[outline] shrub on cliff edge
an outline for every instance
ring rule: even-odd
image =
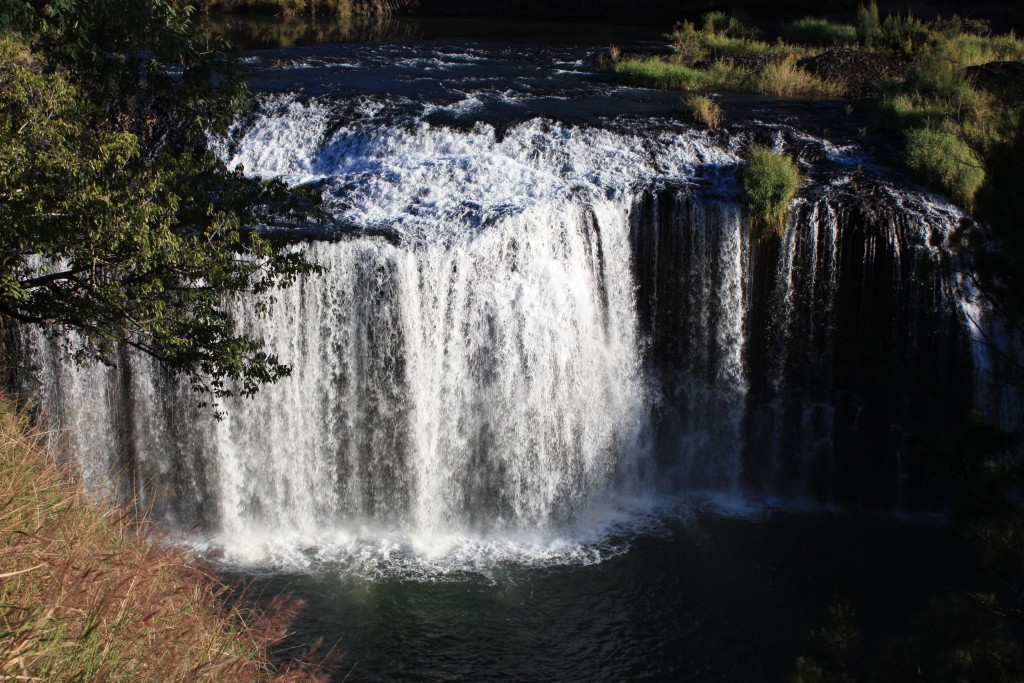
[[[784,233],[789,211],[789,205],[800,184],[800,175],[796,165],[790,157],[774,151],[767,147],[758,146],[753,148],[742,176],[743,198],[751,230],[758,238],[763,240],[775,236],[781,237]]]
[[[985,172],[982,161],[969,145],[952,132],[921,128],[907,132],[906,160],[908,165],[930,185],[947,193],[956,203],[969,208],[973,207],[975,196],[985,179]]]

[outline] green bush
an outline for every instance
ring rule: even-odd
[[[1024,41],[1012,33],[992,36],[983,36],[971,33],[963,33],[952,37],[949,41],[959,56],[959,63],[964,66],[970,66],[982,64],[993,61],[1012,61],[1024,59]]]
[[[865,45],[874,45],[881,37],[881,28],[878,8],[875,0],[871,0],[871,4],[867,6],[861,5],[858,10],[858,18],[856,30],[857,36],[860,42]]]
[[[905,84],[908,89],[927,95],[946,97],[952,96],[966,84],[966,80],[963,69],[959,68],[956,57],[939,48],[930,48],[923,51],[908,73]]]
[[[917,93],[898,92],[887,94],[880,99],[878,105],[878,114],[882,124],[890,129],[898,131],[925,126],[935,123],[940,123],[948,114],[947,108],[943,102],[930,98],[923,98]]]
[[[692,22],[684,21],[676,25],[673,31],[668,37],[672,40],[675,50],[675,59],[678,63],[686,65],[693,65],[706,59],[710,54],[710,50],[705,42],[703,34],[697,30]]]
[[[908,132],[905,156],[907,164],[928,184],[944,191],[956,202],[968,208],[972,208],[975,196],[985,179],[985,171],[981,158],[959,137],[951,131],[922,128]]]
[[[762,41],[749,38],[739,38],[720,33],[702,33],[702,39],[714,58],[733,57],[749,55],[755,55],[791,51],[789,46],[777,46]]]
[[[734,38],[752,39],[757,37],[760,33],[759,29],[745,25],[737,18],[722,11],[715,11],[704,14],[703,19],[703,25],[702,29],[705,34],[717,34]]]
[[[782,34],[787,41],[808,45],[824,47],[855,45],[858,41],[858,32],[855,27],[845,24],[841,24],[814,17],[805,17],[785,25]]]
[[[928,47],[933,46],[942,39],[940,32],[935,31],[928,23],[908,14],[907,16],[895,15],[887,16],[881,25],[880,34],[877,42],[889,49],[909,57],[913,57]]]
[[[767,147],[758,146],[753,148],[742,175],[743,197],[751,230],[758,238],[764,240],[774,236],[781,237],[784,233],[789,211],[789,205],[800,184],[800,175],[796,165],[790,157],[774,151]]]
[[[697,64],[709,59],[715,60],[727,57],[767,53],[783,50],[792,50],[789,46],[776,46],[754,39],[758,31],[746,27],[735,19],[721,12],[715,12],[705,15],[703,28],[698,30],[692,22],[686,21],[676,24],[672,33],[668,36],[672,41],[675,48],[675,61],[688,66]]]

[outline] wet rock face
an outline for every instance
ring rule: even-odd
[[[799,62],[800,66],[815,76],[822,79],[838,81],[846,84],[847,96],[853,99],[861,99],[870,98],[878,95],[882,86],[886,81],[899,78],[904,74],[908,64],[906,60],[893,55],[846,48],[840,48],[825,52],[817,56],[804,59]]]

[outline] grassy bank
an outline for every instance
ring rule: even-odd
[[[57,466],[12,400],[0,395],[0,680],[44,681],[225,681],[318,680],[309,670],[279,671],[271,662],[267,647],[282,638],[292,609],[282,604],[262,613],[224,606],[230,591],[185,553],[153,541],[126,510],[96,504]]]
[[[771,43],[760,39],[760,32],[721,12],[705,14],[701,28],[690,22],[679,23],[670,35],[675,51],[672,56],[647,58],[627,56],[616,63],[616,73],[623,82],[641,87],[707,92],[749,92],[788,97],[836,97],[844,95],[844,88],[841,82],[815,77],[798,65],[798,59],[816,54],[815,47],[781,41]]]
[[[684,21],[670,34],[675,53],[666,57],[632,57],[626,54],[616,61],[615,70],[621,81],[635,86],[698,92],[745,92],[788,97],[848,97],[874,100],[878,126],[904,135],[903,159],[923,183],[948,195],[961,205],[971,210],[991,168],[992,153],[1011,144],[1024,118],[1020,71],[1004,67],[1024,60],[1024,41],[1012,33],[997,34],[984,21],[953,18],[925,21],[910,15],[881,16],[875,4],[860,7],[855,24],[807,17],[776,27],[774,40],[766,40],[761,31],[721,12],[706,14],[700,27]]]
[[[798,66],[793,56],[787,56],[777,61],[772,61],[759,66],[748,66],[716,60],[705,66],[698,67],[672,63],[658,58],[630,59],[619,62],[616,67],[617,74],[623,82],[642,87],[688,91],[711,92],[750,92],[783,97],[825,98],[842,96],[844,89],[841,83],[816,78]]]

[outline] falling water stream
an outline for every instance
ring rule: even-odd
[[[958,281],[940,244],[961,217],[955,208],[891,175],[860,148],[777,121],[769,105],[741,129],[717,134],[689,126],[671,96],[622,88],[598,68],[596,48],[457,40],[320,46],[251,53],[245,60],[257,95],[254,109],[213,145],[231,167],[320,188],[330,220],[306,227],[308,257],[326,269],[282,292],[265,316],[244,300],[230,304],[240,328],[264,339],[294,373],[250,400],[228,400],[223,421],[196,407],[196,395],[148,359],[124,352],[115,367],[74,366],[44,337],[26,332],[31,388],[67,433],[89,486],[134,494],[166,527],[272,594],[286,588],[309,600],[292,645],[339,637],[354,680],[778,680],[835,591],[888,596],[867,617],[899,624],[923,598],[904,568],[941,567],[945,581],[962,573],[946,527],[926,516],[842,512],[839,504],[922,511],[942,500],[901,435],[936,427],[962,410],[971,391],[971,352]],[[736,172],[751,141],[765,141],[798,156],[807,178],[781,242],[752,239],[739,204]]]

